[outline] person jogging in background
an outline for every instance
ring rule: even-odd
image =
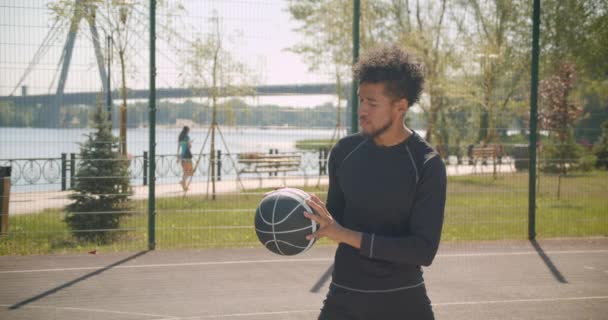
[[[182,170],[182,178],[180,184],[183,190],[187,191],[188,187],[187,182],[188,177],[192,176],[193,173],[192,154],[191,152],[192,142],[188,134],[190,130],[188,126],[184,126],[178,137],[177,161],[181,162]]]
[[[361,319],[411,319],[422,320],[435,319],[426,289],[421,266],[430,266],[438,249],[443,224],[447,182],[445,165],[440,156],[423,138],[404,124],[406,111],[420,98],[424,81],[423,66],[414,60],[412,55],[394,46],[386,46],[368,52],[353,68],[354,76],[359,82],[358,94],[360,105],[358,112],[360,132],[341,139],[332,149],[329,159],[329,186],[326,205],[313,194],[309,204],[316,214],[304,213],[307,217],[319,223],[321,227],[307,238],[327,237],[339,243],[335,256],[332,281],[319,316],[320,320]]]

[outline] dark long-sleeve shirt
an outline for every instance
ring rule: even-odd
[[[329,184],[327,207],[332,216],[344,227],[363,233],[361,248],[357,249],[345,244],[340,244],[336,252],[332,284],[349,290],[365,292],[376,292],[395,291],[419,285],[423,282],[421,266],[431,265],[438,248],[443,221],[446,195],[446,171],[444,163],[435,150],[418,135],[414,133],[401,143],[390,147],[377,146],[372,140],[356,134],[344,138],[332,149],[329,160]]]

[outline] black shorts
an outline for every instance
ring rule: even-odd
[[[419,286],[394,292],[382,293],[360,293],[336,287],[332,285],[319,315],[319,320],[361,320],[376,319],[391,320],[395,319],[404,320],[408,319],[423,320],[434,320],[434,315],[432,309],[430,300],[427,295],[425,286],[423,284]]]

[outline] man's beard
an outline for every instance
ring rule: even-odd
[[[383,126],[373,131],[368,133],[361,131],[361,134],[365,137],[371,139],[373,139],[377,137],[387,131],[391,126],[393,121],[392,120],[394,119],[389,119]]]

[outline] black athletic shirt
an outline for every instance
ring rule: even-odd
[[[356,134],[342,138],[331,151],[329,159],[329,185],[327,207],[332,216],[344,227],[364,233],[360,250],[341,243],[336,252],[332,285],[349,290],[363,292],[388,292],[402,290],[424,284],[421,267],[430,265],[438,249],[443,221],[446,195],[446,169],[440,155],[415,132],[402,142],[390,147],[377,146],[372,140]]]

